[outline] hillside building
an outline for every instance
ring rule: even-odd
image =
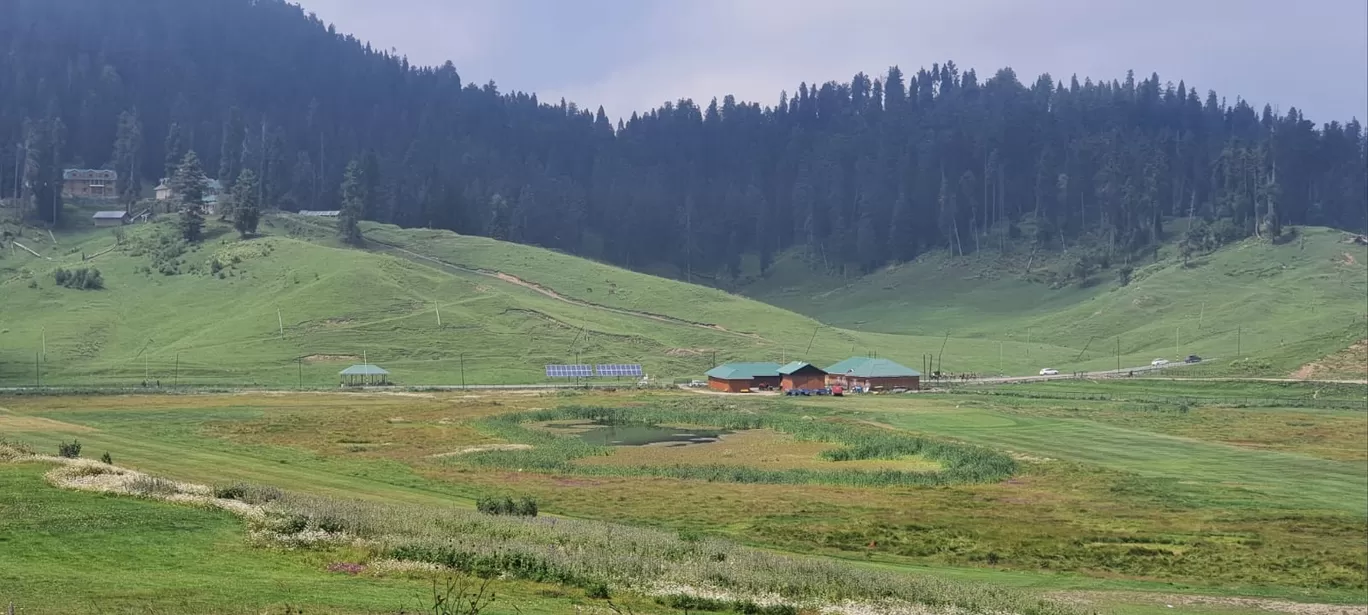
[[[117,198],[117,185],[118,173],[112,170],[90,169],[64,169],[63,174],[63,182],[62,197],[69,198],[110,199]]]
[[[809,363],[796,361],[782,366],[778,371],[781,377],[781,387],[783,391],[798,390],[815,390],[825,388],[826,384],[827,372]]]
[[[921,373],[890,360],[866,357],[852,357],[827,368],[826,384],[831,385],[838,385],[848,388],[860,387],[866,390],[889,390],[897,388],[912,390],[919,390]]]
[[[105,227],[120,226],[126,224],[131,220],[130,216],[127,212],[119,210],[113,211],[97,211],[92,217],[93,222],[96,227]]]
[[[717,366],[706,372],[709,389],[724,392],[737,393],[767,388],[777,388],[781,385],[780,365],[772,362],[754,362],[750,363],[729,363]]]

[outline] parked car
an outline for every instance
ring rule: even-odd
[[[707,383],[701,380],[691,380],[687,386],[691,388],[699,388],[706,387]]]
[[[1052,368],[1045,368],[1040,370],[1039,375],[1044,376],[1048,376],[1059,375],[1059,370]]]
[[[1185,359],[1185,363],[1191,364],[1198,363],[1202,361],[1201,357],[1194,355],[1190,355]]]
[[[1167,359],[1159,358],[1152,361],[1150,365],[1157,367],[1161,367],[1166,365],[1170,363]]]

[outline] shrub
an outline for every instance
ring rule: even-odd
[[[229,499],[257,505],[279,500],[283,496],[283,492],[276,487],[255,485],[244,483],[235,483],[230,485],[215,485],[214,490],[214,497],[221,499]]]
[[[81,267],[77,269],[69,270],[59,268],[54,271],[54,279],[58,286],[80,290],[97,290],[103,288],[103,282],[102,275],[98,269]]]
[[[611,598],[611,594],[607,584],[600,582],[595,582],[589,584],[585,589],[586,597],[593,599],[599,599],[606,600]]]
[[[1123,266],[1118,271],[1118,281],[1121,287],[1127,286],[1131,281],[1133,272],[1133,268],[1129,266]]]
[[[156,477],[152,477],[143,475],[145,476],[138,476],[128,483],[128,487],[129,491],[135,494],[149,497],[168,496],[180,493],[179,487],[172,481]]]
[[[479,512],[491,515],[504,515],[534,517],[538,515],[538,504],[534,498],[525,497],[516,502],[510,497],[495,498],[490,496],[477,499],[476,507]]]
[[[69,443],[63,442],[58,445],[58,455],[61,457],[74,459],[80,457],[82,446],[76,439]]]
[[[112,457],[110,453],[106,451],[102,455],[100,459],[102,463],[109,465],[113,465]]]

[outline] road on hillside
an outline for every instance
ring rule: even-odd
[[[960,383],[991,384],[1021,383],[1088,378],[1112,378],[1149,375],[1159,371],[1200,364],[1194,363],[1171,362],[1161,366],[1147,365],[1119,369],[1085,372],[1062,372],[1056,375],[1005,376],[997,377],[989,377],[965,380],[952,379],[944,380],[927,380],[932,384],[942,383],[953,384]]]

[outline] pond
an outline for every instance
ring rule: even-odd
[[[685,446],[696,444],[715,442],[723,435],[729,435],[729,431],[714,429],[691,429],[641,425],[619,425],[589,424],[575,435],[587,443],[599,446],[640,446],[656,444],[668,446]]]

